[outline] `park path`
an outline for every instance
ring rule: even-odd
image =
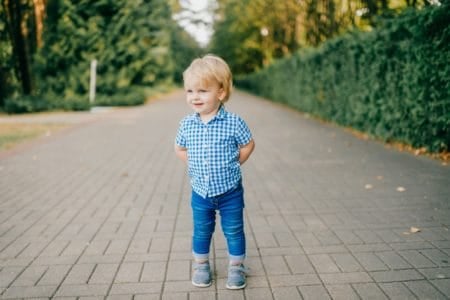
[[[256,143],[256,151],[243,167],[246,202],[246,228],[250,274],[246,290],[230,291],[225,289],[226,249],[219,225],[212,249],[215,280],[211,287],[202,289],[191,286],[190,238],[191,234],[190,191],[184,165],[174,157],[173,144],[179,120],[190,111],[181,92],[176,92],[141,107],[115,110],[93,120],[90,116],[71,129],[0,158],[0,299],[34,298],[45,299],[386,299],[450,299],[450,168],[439,162],[386,148],[380,143],[359,139],[338,127],[318,122],[290,109],[241,92],[236,92],[226,107],[242,116],[252,129]]]

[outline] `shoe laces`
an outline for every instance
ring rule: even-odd
[[[238,265],[231,265],[229,266],[229,270],[232,272],[241,272],[245,274],[247,274],[248,273],[250,269],[244,265],[242,264]]]
[[[210,263],[194,263],[194,270],[207,271],[208,271],[210,267],[209,264]]]

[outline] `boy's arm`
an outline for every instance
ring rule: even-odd
[[[187,163],[187,148],[184,148],[177,145],[175,145],[175,153],[178,158],[180,158],[183,162]]]
[[[250,142],[245,145],[241,146],[239,150],[239,163],[242,165],[249,157],[253,151],[254,150],[255,144],[253,139],[251,139]]]

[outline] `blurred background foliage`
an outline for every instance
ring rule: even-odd
[[[450,142],[449,87],[449,0],[210,0],[205,9],[210,17],[189,8],[196,0],[0,0],[0,108],[9,113],[27,112],[58,109],[85,110],[91,106],[88,100],[90,60],[97,59],[97,96],[95,105],[141,105],[151,92],[181,82],[182,72],[193,58],[209,52],[222,56],[230,65],[238,83],[254,92],[341,124],[352,126],[385,139],[399,140],[434,151],[448,151]],[[190,22],[210,27],[212,34],[208,45],[200,46],[181,24],[180,18],[191,18]]]
[[[432,152],[447,152],[450,147],[450,2],[446,2],[438,6],[427,7],[419,11],[409,9],[394,18],[386,18],[378,21],[377,27],[369,32],[354,31],[333,39],[317,48],[297,52],[289,57],[279,60],[267,67],[251,74],[241,75],[237,81],[237,85],[259,95],[287,104],[302,111],[339,124],[354,128],[386,141],[396,141]]]
[[[152,0],[2,0],[0,11],[0,77],[1,81],[0,104],[7,112],[28,112],[55,109],[67,109],[72,110],[87,109],[91,106],[88,100],[90,68],[91,60],[97,60],[97,100],[94,105],[134,105],[143,103],[147,94],[153,90],[180,80],[180,74],[194,56],[198,56],[202,50],[195,42],[172,18],[173,12],[181,8],[176,1]]]
[[[282,1],[270,0],[218,0],[218,4],[215,8],[216,20],[213,25],[214,31],[209,48],[211,52],[219,54],[227,60],[235,74],[246,74],[262,68],[271,64],[273,60],[291,55],[300,49],[316,47],[329,40],[352,30],[370,31],[377,27],[386,18],[394,18],[407,8],[418,10],[430,5],[441,3],[436,0],[286,0]]]

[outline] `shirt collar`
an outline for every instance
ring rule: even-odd
[[[225,119],[226,115],[226,111],[223,103],[221,103],[217,113],[208,123],[209,123],[217,119],[218,120],[220,120]],[[196,120],[200,122],[202,122],[200,117],[199,113],[195,113],[194,115]]]

